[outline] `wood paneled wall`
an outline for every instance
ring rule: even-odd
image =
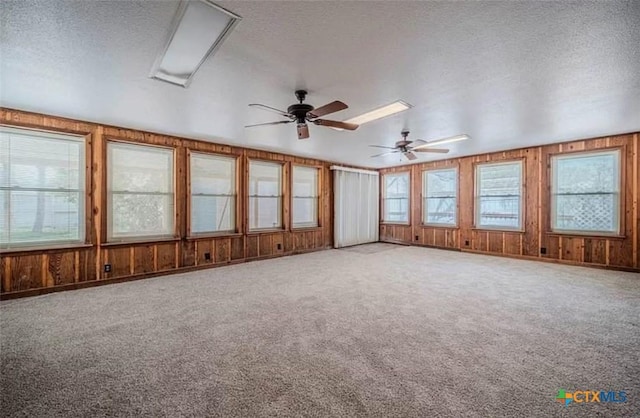
[[[515,150],[397,167],[380,170],[381,174],[408,171],[411,179],[410,224],[406,225],[380,223],[380,241],[386,241],[508,256],[541,259],[574,264],[609,267],[640,272],[640,257],[638,252],[640,245],[640,216],[639,212],[640,176],[639,133],[633,133]],[[621,166],[624,187],[621,191],[621,217],[622,235],[615,237],[559,234],[550,232],[550,157],[555,154],[602,149],[621,148]],[[524,229],[521,233],[474,229],[474,165],[478,163],[517,160],[524,160],[524,182],[523,189]],[[432,227],[422,225],[422,173],[425,169],[458,167],[459,177],[458,228]]]
[[[55,290],[83,287],[108,282],[128,280],[156,275],[330,248],[333,242],[333,204],[332,179],[329,162],[230,146],[90,123],[3,108],[0,111],[0,124],[84,135],[87,137],[87,192],[86,245],[42,250],[7,251],[0,253],[0,286],[2,298],[43,293]],[[133,243],[106,243],[106,144],[109,139],[142,144],[164,145],[175,148],[176,196],[176,237],[169,240]],[[187,203],[188,197],[187,150],[238,156],[238,229],[236,233],[218,236],[191,238],[187,236]],[[283,230],[257,233],[248,232],[247,212],[248,164],[249,158],[282,162],[285,190],[283,204]],[[290,209],[291,204],[289,183],[292,163],[319,167],[319,227],[296,230],[291,228]],[[111,272],[104,272],[104,264],[111,264]]]

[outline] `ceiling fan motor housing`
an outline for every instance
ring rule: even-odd
[[[293,104],[287,108],[287,112],[295,117],[298,123],[306,123],[306,117],[308,112],[313,111],[314,107],[308,104],[299,103],[301,104]]]

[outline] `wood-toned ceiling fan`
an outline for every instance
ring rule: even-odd
[[[444,149],[430,148],[431,146],[443,143],[456,141],[469,138],[465,135],[461,135],[454,137],[441,139],[429,142],[420,139],[413,141],[408,140],[407,138],[410,132],[404,129],[401,133],[402,139],[396,142],[394,147],[375,145],[368,145],[371,147],[387,149],[391,150],[383,153],[371,156],[373,158],[396,153],[401,153],[409,160],[413,160],[418,159],[414,152],[427,153],[448,153],[450,149]]]
[[[297,126],[298,139],[304,139],[309,138],[309,131],[307,121],[316,125],[343,129],[348,130],[353,130],[357,129],[359,125],[345,122],[324,119],[320,119],[320,117],[349,108],[346,104],[340,101],[334,101],[318,108],[314,108],[312,105],[303,103],[307,94],[306,90],[298,90],[294,92],[299,102],[288,107],[286,112],[263,104],[249,104],[250,107],[254,107],[276,113],[288,119],[279,121],[249,125],[244,127],[250,127],[285,124],[296,122]]]

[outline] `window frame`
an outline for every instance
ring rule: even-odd
[[[187,148],[186,167],[187,174],[186,201],[186,238],[189,239],[237,235],[240,228],[238,228],[240,216],[239,200],[240,188],[240,156],[235,154],[228,154],[209,152]],[[234,187],[233,191],[234,209],[233,214],[234,218],[232,224],[232,230],[196,232],[192,232],[192,182],[192,162],[191,158],[193,154],[209,157],[223,158],[233,160],[234,164],[234,171],[233,175]]]
[[[518,158],[500,161],[475,162],[473,165],[474,185],[473,196],[473,229],[478,230],[495,231],[525,233],[526,206],[524,201],[526,197],[526,167],[524,158]],[[511,165],[514,164],[520,164],[519,201],[519,222],[517,227],[496,226],[486,225],[480,225],[480,206],[479,202],[480,194],[480,177],[478,174],[481,167],[503,165]]]
[[[404,171],[393,172],[382,174],[380,185],[381,189],[382,189],[380,194],[382,203],[381,208],[381,224],[390,225],[397,225],[410,226],[411,222],[412,192],[411,194],[412,186],[412,170],[402,170]],[[408,180],[407,203],[407,221],[389,221],[385,219],[386,207],[385,207],[387,198],[386,195],[386,176],[407,176]]]
[[[459,228],[460,210],[459,202],[460,190],[460,184],[459,165],[449,167],[433,168],[428,168],[422,171],[421,182],[422,180],[421,191],[421,225],[429,227],[448,228],[455,229]],[[448,171],[454,170],[456,183],[455,188],[455,206],[456,210],[454,224],[438,223],[431,223],[427,222],[427,207],[426,203],[428,188],[427,176],[429,172]]]
[[[321,177],[321,172],[322,166],[316,165],[308,165],[292,163],[291,166],[291,178],[289,184],[291,185],[290,190],[290,220],[291,230],[300,230],[317,229],[322,227],[321,223],[320,208],[322,207],[321,200],[321,184],[322,186]],[[315,169],[316,173],[316,223],[312,226],[296,226],[294,223],[294,201],[295,197],[293,193],[295,167]]]
[[[285,218],[284,214],[285,210],[285,196],[286,186],[285,182],[286,174],[285,170],[286,166],[285,162],[266,159],[254,158],[247,158],[246,177],[246,234],[257,234],[262,233],[277,232],[286,230],[285,223]],[[280,166],[280,196],[262,196],[265,197],[280,197],[280,209],[279,218],[280,226],[276,227],[258,228],[251,228],[251,205],[250,201],[252,197],[262,197],[258,195],[252,196],[250,192],[251,188],[251,162],[265,163]]]
[[[90,190],[92,186],[93,182],[91,163],[92,159],[93,139],[92,132],[83,130],[57,130],[53,128],[42,129],[38,127],[34,127],[27,125],[0,123],[0,128],[5,128],[10,130],[34,132],[36,136],[49,134],[59,136],[74,137],[81,143],[84,148],[81,156],[83,159],[79,165],[79,177],[82,181],[83,190],[82,197],[83,204],[78,205],[80,213],[78,220],[78,224],[82,231],[78,240],[64,240],[43,242],[14,246],[2,247],[0,244],[0,253],[5,254],[47,250],[55,250],[86,247],[90,246],[93,239],[91,224],[92,214],[92,203]],[[7,190],[11,190],[10,186]]]
[[[624,157],[626,154],[624,146],[620,147],[606,147],[589,150],[579,150],[575,151],[550,153],[548,156],[547,165],[548,193],[546,194],[548,207],[547,216],[547,224],[546,233],[550,235],[563,236],[598,237],[617,238],[624,238],[625,222],[625,200],[623,196],[625,181],[626,170]],[[617,223],[617,228],[615,232],[603,231],[588,231],[572,230],[554,229],[555,205],[554,192],[555,180],[553,164],[553,158],[570,158],[571,156],[595,154],[606,154],[613,153],[617,154],[618,194]]]
[[[179,239],[179,210],[177,202],[178,196],[177,167],[177,152],[176,147],[172,146],[159,145],[145,142],[135,142],[123,140],[115,138],[105,138],[104,143],[104,173],[103,177],[104,195],[103,205],[104,211],[104,228],[103,241],[104,246],[134,243],[138,243],[155,242]],[[143,147],[161,149],[171,151],[172,159],[171,170],[173,205],[173,231],[169,234],[144,235],[113,237],[112,232],[113,221],[112,214],[112,194],[110,190],[111,177],[109,145],[112,143],[138,147]]]

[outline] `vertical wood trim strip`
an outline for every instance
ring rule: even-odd
[[[42,287],[49,287],[53,286],[53,282],[52,284],[48,279],[49,265],[48,267],[49,261],[49,257],[47,253],[41,255],[41,277]]]
[[[133,246],[132,245],[129,249],[129,258],[130,256],[129,262],[130,266],[129,267],[130,273],[132,276],[135,272],[135,247]]]
[[[638,134],[633,134],[633,167],[632,190],[633,195],[632,206],[633,217],[632,218],[632,232],[633,262],[633,267],[638,267],[640,263],[638,256],[638,247],[640,239],[638,235],[638,225],[639,221],[638,204],[639,206],[638,197],[638,188],[639,186],[638,181],[639,163],[640,157],[638,153]]]
[[[3,274],[4,288],[5,292],[11,291],[12,290],[11,285],[11,257],[4,257],[4,270]]]
[[[80,276],[80,254],[79,250],[74,252],[75,260],[74,278],[74,282],[79,282]]]
[[[543,167],[542,156],[542,147],[539,147],[537,151],[538,155],[538,168],[537,191],[537,224],[538,246],[537,251],[538,257],[542,257],[540,250],[542,246],[543,225],[542,222],[542,181],[543,175],[542,171]]]

